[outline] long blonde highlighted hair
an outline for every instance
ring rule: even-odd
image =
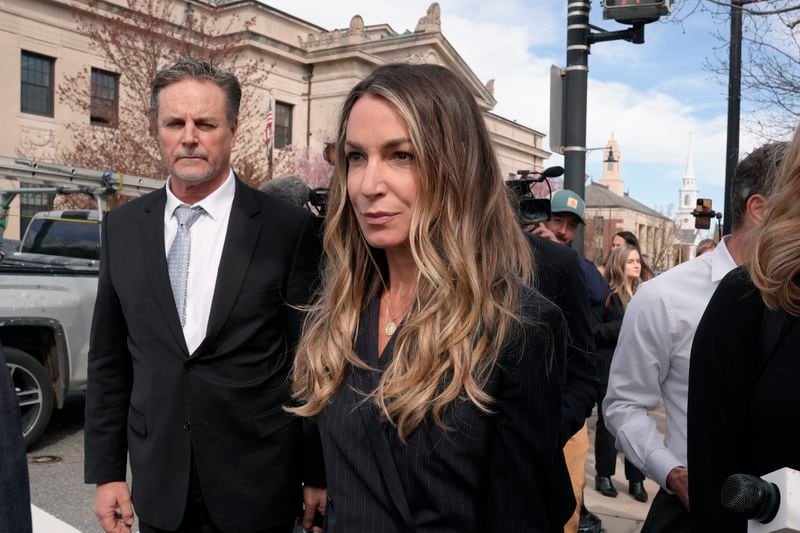
[[[753,246],[753,258],[748,266],[752,280],[761,293],[766,306],[772,309],[781,309],[795,316],[800,315],[800,203],[798,199],[800,195],[800,128],[798,128],[790,146],[786,149],[774,192],[767,201],[767,214],[759,230]]]
[[[348,119],[354,105],[365,93],[382,97],[394,107],[407,123],[420,177],[419,191],[411,218],[410,247],[418,272],[416,294],[397,337],[392,359],[375,391],[368,391],[386,419],[396,425],[401,438],[405,438],[428,416],[444,427],[444,409],[455,400],[466,398],[479,408],[488,412],[492,399],[483,389],[499,354],[519,320],[520,288],[533,282],[533,255],[511,207],[481,110],[467,87],[448,69],[435,65],[391,64],[380,67],[353,88],[344,103],[338,125],[335,171],[331,182],[324,245],[327,261],[320,295],[309,314],[294,364],[293,394],[301,405],[292,411],[305,417],[321,413],[352,368],[367,368],[367,364],[353,351],[360,315],[370,300],[380,295],[387,285],[384,252],[370,247],[363,238],[347,193],[347,164],[344,148]]]

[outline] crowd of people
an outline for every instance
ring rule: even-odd
[[[733,233],[698,247],[696,258],[655,276],[636,235],[624,229],[613,235],[605,264],[595,265],[570,247],[585,218],[584,200],[568,189],[552,194],[550,220],[521,228],[502,179],[482,113],[469,89],[449,69],[434,65],[390,64],[377,68],[348,93],[338,121],[326,219],[243,184],[230,166],[237,131],[241,89],[235,77],[206,62],[187,58],[159,72],[152,85],[150,120],[169,174],[165,188],[115,209],[104,218],[102,256],[89,359],[85,431],[85,482],[96,485],[95,513],[104,532],[140,531],[289,533],[297,522],[314,532],[599,532],[599,519],[583,506],[588,439],[587,420],[596,408],[595,487],[603,496],[618,497],[613,478],[619,450],[623,454],[629,495],[646,503],[645,476],[658,483],[643,532],[745,531],[746,519],[724,510],[718,500],[721,483],[734,472],[762,475],[782,467],[800,468],[792,416],[800,404],[791,391],[800,367],[797,351],[800,296],[800,138],[757,148],[739,164],[732,184]],[[0,440],[0,496],[26,481],[20,440]],[[17,532],[31,529],[19,492],[0,514]],[[668,432],[662,438],[651,412],[663,402]],[[0,396],[13,394],[0,379]]]

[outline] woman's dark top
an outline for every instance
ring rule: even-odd
[[[537,293],[525,291],[522,315],[536,323],[524,325],[524,333],[507,343],[485,389],[495,400],[492,414],[483,414],[465,399],[450,407],[445,420],[451,430],[444,430],[430,420],[418,427],[403,444],[394,427],[382,419],[375,404],[364,395],[376,388],[381,372],[390,362],[397,332],[378,359],[377,350],[379,299],[374,299],[362,314],[354,351],[376,371],[352,369],[331,402],[319,417],[328,486],[328,502],[325,527],[327,533],[386,532],[466,533],[471,532],[560,532],[575,502],[563,502],[563,493],[551,489],[557,480],[561,486],[567,474],[559,441],[561,390],[564,351],[566,342],[564,320],[559,310]]]
[[[602,362],[601,377],[603,384],[607,386],[610,366],[616,346],[624,314],[624,308],[621,299],[616,293],[612,293],[607,300],[607,304],[601,304],[593,306],[595,318],[593,329],[596,350]],[[598,402],[603,402],[601,397]]]
[[[782,326],[773,332],[766,325],[767,310],[760,295],[744,268],[737,268],[724,278],[711,299],[695,335],[691,356],[688,411],[688,458],[690,502],[693,531],[746,532],[747,521],[722,509],[719,491],[725,479],[736,472],[760,476],[784,467],[800,469],[800,426],[797,421],[800,405],[800,324],[796,318],[784,314]],[[762,340],[762,331],[769,331],[769,338]]]

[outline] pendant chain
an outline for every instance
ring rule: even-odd
[[[398,319],[407,311],[410,306],[410,304],[398,314],[393,316],[391,295],[389,289],[386,292],[386,318],[389,319],[384,328],[385,335],[392,336],[396,332]]]

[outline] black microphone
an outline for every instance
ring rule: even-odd
[[[559,166],[553,166],[547,168],[542,171],[540,175],[545,178],[552,178],[562,176],[565,172],[563,167]]]
[[[750,520],[756,520],[764,524],[768,523],[774,519],[780,507],[781,499],[779,488],[773,483],[754,476],[743,474],[733,474],[726,479],[721,488],[721,501],[723,508],[731,512],[739,514]]]
[[[299,177],[293,176],[286,176],[267,181],[260,185],[259,189],[264,192],[274,196],[294,205],[303,208],[309,199],[309,188]]]
[[[520,175],[522,179],[526,178],[532,174],[539,176],[533,181],[542,181],[546,178],[553,178],[561,176],[565,173],[564,168],[560,166],[551,166],[541,171],[541,172],[529,170],[518,170],[516,175]]]

